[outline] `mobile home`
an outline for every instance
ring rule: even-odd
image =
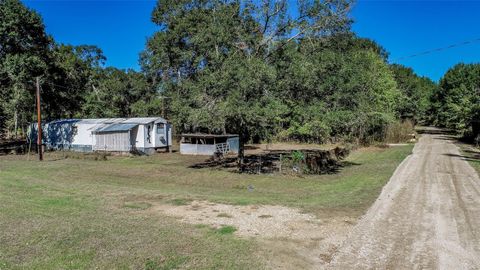
[[[164,119],[160,117],[149,117],[147,118],[117,118],[95,119],[70,119],[58,120],[42,124],[42,142],[47,149],[80,151],[83,152],[102,151],[109,152],[131,152],[147,154],[153,154],[155,150],[163,148],[168,150],[172,144],[172,134],[171,125]],[[29,138],[35,144],[37,135],[37,124],[32,124]]]

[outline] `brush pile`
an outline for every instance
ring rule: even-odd
[[[24,140],[6,140],[4,141],[0,140],[0,154],[21,154],[26,152],[27,148],[27,142]]]
[[[265,151],[260,154],[245,155],[243,162],[239,167],[238,157],[227,157],[221,158],[217,156],[210,158],[204,162],[191,166],[191,168],[222,168],[237,172],[256,174],[270,174],[274,173],[291,174],[318,174],[335,173],[342,166],[342,162],[349,154],[350,150],[346,148],[337,147],[330,150],[279,150]]]

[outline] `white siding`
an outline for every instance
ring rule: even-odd
[[[144,129],[145,129],[144,125],[139,125],[135,143],[135,147],[140,148],[144,148],[145,146],[145,134]]]
[[[153,123],[148,124],[144,125],[144,148],[152,148],[154,147],[155,135],[154,127]],[[148,132],[148,128],[150,127],[150,132]],[[150,141],[149,143],[148,137],[150,137]]]
[[[190,155],[212,155],[215,153],[216,149],[216,145],[212,144],[195,144],[181,143],[180,146],[180,152],[181,154]]]
[[[91,129],[97,125],[91,124],[75,124],[77,131],[73,138],[72,145],[93,145],[94,143],[93,137]]]

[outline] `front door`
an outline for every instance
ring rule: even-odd
[[[155,126],[156,130],[155,135],[156,133],[155,140],[155,147],[164,147],[168,146],[167,125],[164,123],[156,123]]]

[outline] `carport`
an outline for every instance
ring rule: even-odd
[[[92,132],[94,137],[93,151],[108,151],[125,152],[129,152],[133,150],[135,146],[135,140],[138,128],[138,124],[132,123],[122,124],[124,123],[117,123],[113,124],[109,124],[96,129]]]

